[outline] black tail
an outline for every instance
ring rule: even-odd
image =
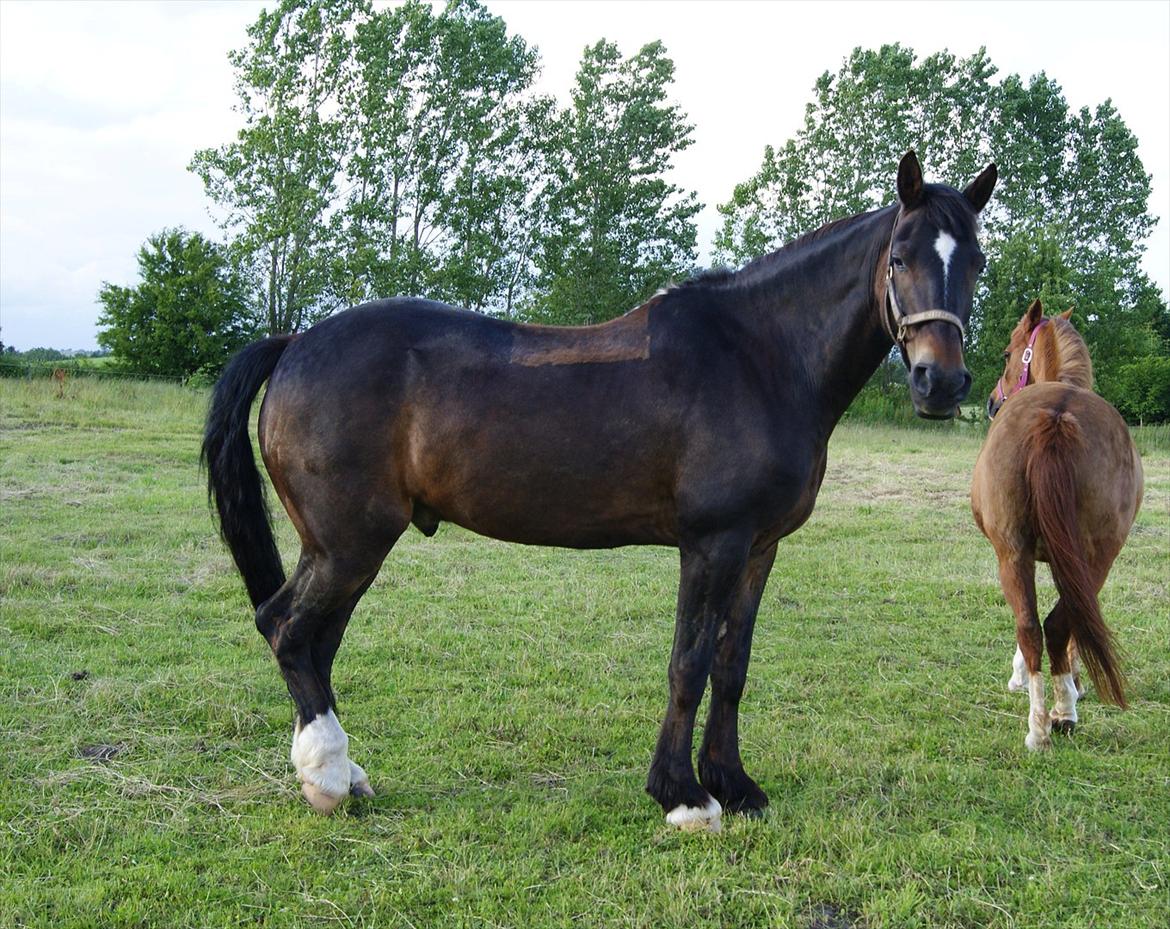
[[[219,513],[221,534],[231,551],[254,606],[258,606],[272,596],[284,582],[285,575],[273,534],[263,484],[254,459],[249,431],[249,415],[253,401],[295,335],[282,335],[258,341],[239,351],[229,362],[214,388],[205,427],[201,458],[208,475],[208,492]]]

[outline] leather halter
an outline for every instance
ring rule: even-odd
[[[1026,347],[1022,355],[1022,368],[1021,373],[1015,386],[1009,393],[1005,393],[1003,386],[1003,375],[997,382],[997,395],[1001,405],[1007,398],[1021,390],[1028,385],[1030,373],[1030,365],[1034,356],[1034,344],[1041,328],[1049,321],[1045,317],[1033,329]]]
[[[928,322],[937,320],[947,322],[959,329],[961,339],[965,338],[966,332],[964,324],[958,316],[943,309],[931,309],[912,314],[903,314],[899,306],[893,278],[894,267],[893,260],[893,240],[901,215],[900,209],[891,232],[887,268],[884,311],[880,315],[883,328],[900,351],[907,369],[910,367],[905,345],[915,336],[910,327],[916,327]]]

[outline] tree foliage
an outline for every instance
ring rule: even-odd
[[[419,0],[376,10],[366,1],[283,0],[248,29],[249,43],[231,56],[245,125],[234,143],[197,153],[191,165],[224,212],[223,221],[264,302],[269,332],[296,329],[341,306],[394,294],[427,295],[483,311],[512,315],[538,305],[547,311],[564,302],[539,300],[536,292],[568,289],[570,271],[583,261],[593,293],[592,319],[616,314],[693,260],[695,203],[661,178],[673,153],[688,145],[690,131],[677,107],[664,103],[674,67],[657,42],[625,62],[609,42],[587,49],[572,111],[564,113],[533,90],[538,54],[477,0],[451,0],[441,11]]]
[[[696,232],[693,219],[701,207],[693,193],[686,193],[665,178],[675,155],[690,146],[692,130],[679,106],[668,101],[668,90],[675,68],[660,41],[651,43],[626,60],[613,43],[601,40],[585,50],[572,93],[572,107],[553,122],[553,174],[547,198],[547,227],[535,259],[540,272],[532,311],[537,318],[563,324],[595,323],[625,312],[675,276],[688,272],[695,263]]]
[[[134,372],[158,376],[187,377],[200,371],[210,373],[220,370],[232,353],[248,342],[256,331],[249,309],[246,282],[232,270],[225,250],[196,233],[175,229],[153,234],[137,253],[141,281],[131,288],[104,282],[98,297],[104,309],[99,319],[98,344],[111,351],[117,364]]]
[[[289,332],[331,311],[341,303],[331,289],[331,265],[338,237],[336,191],[350,134],[341,116],[340,94],[352,79],[351,23],[366,7],[365,0],[281,0],[274,11],[263,10],[248,30],[248,45],[229,56],[236,73],[236,89],[244,125],[233,143],[197,152],[190,168],[202,178],[209,198],[225,211],[221,221],[242,266],[249,270],[270,333]]]
[[[345,295],[352,301],[391,294],[427,294],[477,309],[513,310],[518,283],[524,281],[531,245],[535,189],[542,124],[551,102],[529,93],[537,68],[537,54],[475,0],[455,0],[437,15],[427,3],[413,1],[372,15],[356,26],[355,77],[342,111],[354,137],[354,152],[345,166],[350,188],[344,205],[346,258],[340,267]]]
[[[819,77],[801,129],[780,148],[767,148],[759,172],[735,188],[730,200],[719,207],[725,221],[715,240],[718,258],[736,263],[768,251],[834,218],[879,207],[891,199],[890,180],[905,149],[915,148],[936,177],[961,185],[989,160],[999,164],[1000,182],[982,217],[989,267],[974,308],[968,354],[978,392],[990,388],[999,372],[1000,355],[1012,327],[1032,298],[1041,297],[1048,306],[1075,306],[1074,321],[1089,343],[1103,394],[1123,406],[1122,383],[1137,383],[1138,374],[1122,380],[1120,367],[1135,363],[1143,373],[1161,371],[1156,359],[1168,356],[1166,300],[1139,269],[1141,257],[1155,220],[1147,212],[1151,181],[1137,154],[1137,141],[1109,100],[1093,108],[1070,109],[1059,85],[1042,73],[1025,80],[1016,74],[994,82],[996,70],[982,49],[964,60],[944,52],[919,60],[911,49],[891,44],[878,50],[856,49],[837,73]]]

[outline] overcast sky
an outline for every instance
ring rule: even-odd
[[[103,281],[130,285],[137,280],[135,252],[149,234],[176,224],[219,236],[199,181],[185,169],[195,150],[228,142],[239,127],[227,52],[243,44],[245,28],[262,6],[252,2],[60,2],[0,0],[0,340],[18,347],[96,348],[97,292]],[[899,41],[923,57],[944,48],[965,58],[983,44],[1001,75],[1045,73],[1060,84],[1074,109],[1111,99],[1139,141],[1139,154],[1153,178],[1152,213],[1160,219],[1144,265],[1166,294],[1170,286],[1170,2],[795,2],[500,2],[487,5],[542,54],[541,88],[566,100],[583,47],[603,37],[616,41],[627,55],[654,38],[663,40],[677,67],[674,95],[696,127],[693,146],[679,158],[676,181],[707,205],[699,218],[702,261],[718,223],[715,205],[728,199],[733,186],[757,171],[765,144],[781,144],[798,129],[815,80],[824,70],[836,71],[853,48]],[[927,178],[962,184],[967,178],[935,178],[926,163]]]

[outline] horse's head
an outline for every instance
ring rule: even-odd
[[[1044,318],[1041,301],[1037,299],[1032,302],[1013,330],[1007,347],[1004,352],[1004,370],[987,402],[987,417],[993,418],[1008,398],[1031,383],[1058,378],[1086,388],[1092,386],[1092,365],[1084,343],[1069,321],[1072,309],[1051,318]],[[1042,348],[1041,339],[1048,340]]]
[[[977,215],[988,202],[998,176],[995,164],[990,165],[961,192],[945,185],[924,184],[918,159],[912,150],[904,156],[899,166],[897,184],[899,207],[890,243],[886,273],[883,321],[901,352],[909,374],[912,401],[919,416],[937,419],[951,419],[970,390],[972,379],[963,361],[962,341],[971,311],[976,280],[986,263],[977,241]]]

